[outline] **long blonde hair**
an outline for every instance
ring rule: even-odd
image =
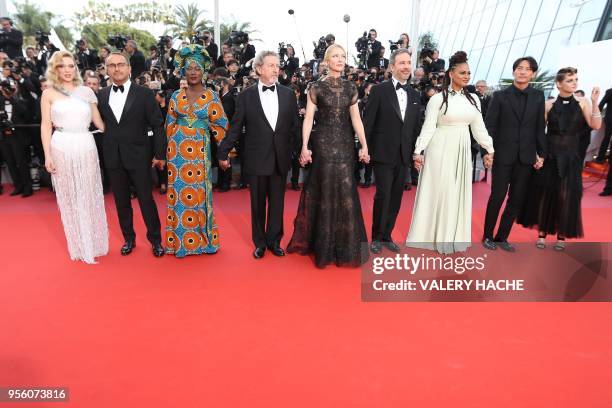
[[[60,89],[61,82],[58,75],[57,70],[57,66],[61,64],[63,58],[67,57],[73,60],[75,64],[75,74],[72,82],[74,86],[78,86],[82,85],[83,81],[77,66],[76,60],[72,53],[65,51],[56,51],[52,56],[48,63],[48,67],[45,75],[46,79],[50,82],[55,89]]]

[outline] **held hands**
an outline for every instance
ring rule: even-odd
[[[422,155],[414,154],[413,156],[414,166],[416,170],[421,171],[423,167],[424,163],[424,156]]]
[[[231,165],[229,159],[225,160],[219,160],[219,167],[224,171],[231,167]]]
[[[312,162],[312,151],[307,148],[308,147],[303,147],[300,154],[299,161],[301,166],[303,167],[307,164]]]
[[[365,148],[361,148],[359,151],[359,161],[364,162],[362,163],[368,164],[370,160],[370,156],[369,156],[367,147]]]
[[[599,101],[600,92],[600,88],[598,87],[594,87],[592,90],[591,96],[591,100],[593,104],[593,105],[597,105],[598,99]]]
[[[52,159],[47,156],[47,158],[45,162],[45,167],[47,171],[51,174],[55,174],[56,172],[56,168]]]
[[[491,168],[493,163],[494,155],[493,153],[487,153],[483,158],[483,164],[485,168],[489,169]]]
[[[155,167],[160,170],[164,170],[163,169],[165,165],[165,160],[159,160],[155,158],[153,158],[152,161],[152,166],[150,167]]]
[[[537,162],[533,164],[534,169],[538,170],[543,167],[544,162],[544,158],[537,156],[535,157],[537,157],[536,161]]]

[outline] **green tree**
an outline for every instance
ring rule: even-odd
[[[72,31],[61,23],[60,23],[54,26],[54,28],[55,32],[62,42],[62,44],[68,48],[71,48],[74,43],[74,37]]]
[[[22,31],[25,37],[33,37],[36,31],[40,31],[49,32],[51,28],[51,21],[55,15],[50,12],[41,10],[37,4],[30,3],[30,0],[26,0],[23,2],[15,2],[14,5],[16,9],[16,13],[14,15],[18,28]]]
[[[82,34],[85,39],[87,39],[88,43],[91,48],[97,48],[108,44],[108,37],[116,35],[125,35],[137,42],[138,48],[146,55],[149,51],[149,47],[156,44],[157,40],[147,31],[137,29],[123,23],[100,23],[98,24],[90,24],[83,27]]]
[[[199,9],[196,3],[192,3],[186,6],[179,5],[175,8],[173,16],[168,23],[170,32],[177,37],[186,38],[190,38],[200,31],[210,29],[212,22],[204,17],[205,10]]]
[[[419,37],[418,45],[418,49],[419,51],[423,49],[424,48],[433,49],[437,49],[438,47],[438,43],[436,39],[435,41],[434,35],[431,31],[421,34]]]
[[[74,18],[75,27],[80,32],[85,25],[105,23],[123,23],[128,24],[142,22],[156,23],[160,22],[167,24],[170,20],[172,16],[172,9],[170,5],[164,4],[160,4],[155,1],[141,2],[120,6],[116,6],[108,2],[98,2],[94,0],[89,0],[83,11],[75,13]]]

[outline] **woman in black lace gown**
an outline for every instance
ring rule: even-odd
[[[557,242],[553,248],[560,251],[565,249],[565,238],[578,238],[583,236],[581,213],[582,183],[582,163],[579,145],[581,136],[588,128],[597,129],[601,126],[601,116],[597,104],[600,88],[594,88],[591,97],[591,105],[583,98],[573,96],[577,86],[577,70],[573,68],[563,68],[557,72],[556,81],[560,96],[546,104],[547,126],[547,138],[549,153],[542,168],[534,175],[526,203],[518,222],[525,227],[532,228],[537,227],[539,231],[538,240],[536,246],[541,249],[546,248],[545,239],[548,234],[557,234]]]
[[[311,84],[308,93],[308,99],[303,128],[303,145],[300,160],[301,164],[312,163],[304,188],[301,194],[298,212],[294,222],[294,232],[287,249],[289,253],[296,252],[303,255],[314,253],[316,266],[321,268],[331,263],[338,265],[357,266],[365,262],[368,258],[367,238],[354,173],[355,160],[354,141],[354,133],[358,136],[362,148],[359,152],[359,159],[367,163],[369,159],[364,131],[357,104],[357,90],[355,84],[341,78],[346,60],[346,53],[340,45],[332,45],[326,51],[324,60],[329,66],[329,75]],[[318,109],[317,118],[317,131],[311,142],[312,152],[308,147],[315,109]]]

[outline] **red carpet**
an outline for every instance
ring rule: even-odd
[[[128,258],[118,255],[122,241],[112,199],[107,198],[112,253],[93,266],[69,261],[55,197],[45,190],[28,199],[0,195],[0,220],[3,230],[0,282],[0,386],[64,386],[70,388],[70,403],[0,403],[0,407],[81,407],[86,408],[147,407],[447,407],[611,407],[610,368],[612,364],[612,304],[603,303],[361,303],[360,299],[360,270],[330,267],[318,271],[309,258],[293,255],[280,259],[267,254],[261,262],[252,259],[248,194],[246,190],[215,194],[215,214],[221,230],[222,250],[216,255],[178,259],[168,256],[157,260],[151,255],[140,213],[135,211],[139,247]],[[586,188],[583,203],[586,240],[612,242],[612,198],[597,197],[604,184]],[[473,240],[480,240],[489,186],[480,182],[474,189]],[[408,230],[415,191],[406,192],[394,239],[402,242]],[[290,236],[299,193],[287,191],[285,245]],[[370,229],[373,189],[361,190],[366,226]],[[535,241],[535,232],[514,227],[511,241]],[[164,206],[160,196],[158,202],[162,215]]]

